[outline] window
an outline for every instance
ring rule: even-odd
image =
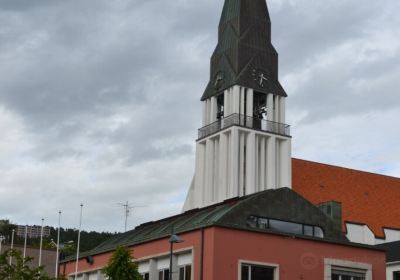
[[[191,265],[185,265],[187,266],[183,266],[179,268],[179,280],[191,280]]]
[[[361,270],[350,269],[344,268],[332,268],[332,280],[365,280],[366,278],[366,272]]]
[[[393,280],[400,280],[400,271],[396,271],[398,272],[393,272]]]
[[[254,228],[275,230],[280,232],[292,234],[302,235],[314,237],[323,238],[324,234],[323,230],[321,227],[286,221],[262,217],[253,216],[249,216],[247,221],[247,225]]]
[[[142,273],[141,276],[142,274],[142,279],[145,280],[149,280],[149,273]]]
[[[160,270],[159,273],[159,280],[169,280],[170,272],[169,274],[169,269],[163,269],[165,270]]]
[[[243,264],[241,266],[241,280],[274,280],[274,278],[275,268],[271,267],[257,265]]]

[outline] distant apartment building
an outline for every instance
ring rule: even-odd
[[[27,234],[28,238],[40,238],[41,234],[41,226],[35,226],[37,225],[31,226],[25,226],[19,225],[18,224],[16,233],[18,237],[25,237],[25,231],[27,228]],[[43,227],[43,237],[49,237],[50,235],[50,227],[46,226],[47,227]]]

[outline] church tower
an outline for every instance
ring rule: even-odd
[[[210,80],[201,99],[202,105],[202,128],[199,129],[196,150],[195,174],[184,207],[184,211],[217,203],[233,197],[243,196],[268,189],[287,187],[291,188],[291,144],[290,127],[285,122],[285,100],[287,96],[278,79],[278,55],[271,42],[271,23],[267,6],[265,0],[225,0],[224,6],[219,26],[218,44],[211,58]]]

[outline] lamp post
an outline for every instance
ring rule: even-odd
[[[41,223],[40,240],[39,256],[38,263],[38,267],[40,267],[42,262],[42,255],[43,239],[43,232],[44,222],[44,218],[41,219]]]
[[[173,274],[172,270],[173,268],[173,247],[174,243],[181,243],[185,241],[182,239],[177,235],[172,232],[172,233],[169,239],[170,247],[170,258],[169,275],[169,280],[172,280]]]
[[[13,229],[12,232],[11,243],[11,245],[10,248],[12,252],[14,244],[14,239],[15,229]],[[12,261],[12,257],[10,254],[9,264],[11,267]]]
[[[0,235],[0,255],[1,253],[2,247],[2,243],[5,239],[6,238],[2,235]]]
[[[60,210],[59,212],[58,226],[57,237],[57,241],[56,254],[55,277],[56,278],[58,277],[59,261],[59,256],[60,238],[60,234],[61,220],[61,216],[62,212]]]

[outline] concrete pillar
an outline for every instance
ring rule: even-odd
[[[239,176],[239,189],[238,193],[240,197],[241,196],[245,195],[245,149],[246,139],[246,135],[242,130],[242,133],[239,129],[239,172],[238,170]]]
[[[157,262],[156,259],[150,259],[149,264],[149,279],[152,280],[158,280],[159,278],[157,266]]]
[[[266,180],[266,146],[266,139],[263,135],[261,138],[260,136],[260,153],[259,151],[260,157],[259,175],[260,181],[259,186],[259,190],[262,191],[266,189],[265,184],[266,186],[265,178]]]
[[[229,177],[230,187],[229,185],[230,193],[230,198],[238,196],[238,189],[239,161],[239,135],[238,128],[236,127],[232,127],[231,131],[230,140],[230,148],[229,146],[230,152],[229,150],[230,156]]]
[[[285,110],[286,110],[285,106],[286,108],[286,98],[282,97],[280,97],[280,111],[279,109],[280,113],[280,119],[279,117],[280,121],[279,122],[284,124],[285,122],[286,124]]]
[[[212,98],[211,96],[210,107],[210,123],[212,123],[216,121],[217,121],[217,109],[218,111],[217,102],[217,98],[213,96]]]
[[[270,93],[267,96],[267,120],[269,121],[273,121],[274,119],[274,108],[273,110],[274,95]]]
[[[275,167],[276,161],[276,140],[275,136],[270,136],[267,141],[267,189],[275,189],[276,187],[276,165]]]
[[[205,166],[206,170],[205,177],[205,183],[204,187],[205,193],[205,199],[204,201],[205,205],[212,203],[213,186],[214,178],[214,141],[211,139],[207,139],[206,144],[206,162]]]
[[[224,117],[226,117],[230,115],[230,97],[229,90],[225,90],[224,93]]]
[[[240,112],[240,87],[238,86],[234,86],[232,90],[233,90],[232,99],[233,97],[232,108],[231,114],[235,114],[233,113],[239,114]]]
[[[275,122],[279,122],[279,113],[280,101],[279,103],[280,96],[275,95],[274,98],[274,120]]]
[[[291,145],[290,140],[281,140],[280,143],[280,174],[281,182],[280,187],[286,187],[291,188],[291,179],[292,181],[291,174]]]
[[[254,94],[253,89],[247,89],[246,104],[246,115],[250,117],[253,117],[253,104]]]
[[[244,115],[245,109],[246,90],[244,87],[240,87],[240,106],[239,113],[240,115]]]
[[[196,152],[195,173],[195,178],[194,199],[194,208],[198,207],[202,207],[204,204],[204,189],[205,167],[205,144],[200,143],[196,143]]]
[[[255,181],[256,175],[256,149],[255,151],[256,143],[256,137],[255,132],[251,132],[246,135],[246,168],[245,170],[246,174],[245,191],[245,195],[251,194],[256,192],[256,179]]]
[[[207,125],[207,103],[208,102],[204,101],[202,103],[202,125],[203,127]]]
[[[227,167],[228,157],[227,159],[228,153],[227,155],[228,149],[228,137],[225,133],[221,133],[220,137],[219,156],[219,181],[217,185],[218,191],[218,201],[220,202],[224,200],[226,196],[227,192]]]
[[[219,186],[220,168],[220,162],[219,164],[220,158],[220,151],[219,153],[220,145],[220,140],[219,138],[215,138],[214,143],[214,151],[213,149],[214,160],[213,164],[214,170],[213,180],[212,189],[212,203],[216,203],[218,201],[219,189],[222,186]]]
[[[253,128],[253,118],[252,120],[253,114],[253,100],[254,96],[253,89],[247,89],[246,104],[246,116],[250,118],[246,118],[245,125],[245,126],[249,128]]]

